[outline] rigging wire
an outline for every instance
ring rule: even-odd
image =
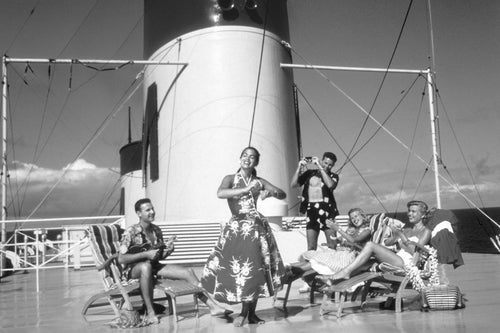
[[[438,177],[445,182],[449,186],[469,204],[481,213],[485,217],[496,226],[500,229],[500,224],[492,218],[482,209],[477,205],[462,192],[457,184],[451,182],[447,179],[441,175]],[[458,137],[457,137],[450,120],[449,121],[448,115],[445,108],[443,103],[442,105],[444,110],[454,137],[458,145],[463,159],[467,166],[468,171],[471,176],[472,180],[474,179],[471,172],[464,154],[459,144]],[[436,87],[436,83],[434,80],[433,85],[433,91],[436,91],[438,98],[442,104],[442,99],[439,93],[439,91]],[[482,200],[480,200],[483,206]],[[478,192],[477,188],[476,189]]]
[[[486,228],[486,227],[482,222],[479,217],[476,213],[474,209],[472,212],[476,221],[489,237],[495,235],[494,229],[493,231],[492,228]],[[455,184],[457,184],[453,177],[449,171],[448,168],[444,167],[444,169],[447,173],[448,175]],[[466,201],[466,203],[471,209],[471,204],[470,206]]]
[[[479,191],[470,167],[469,163],[468,163],[461,145],[459,141],[453,126],[452,127],[451,121],[448,114],[438,90],[436,89],[437,94],[438,98],[440,101],[443,108],[444,113],[447,120],[456,143],[457,143],[458,148],[462,158],[466,166],[466,168],[471,179],[473,183],[474,187],[475,190],[482,207],[484,207],[484,203],[482,199],[481,195]]]
[[[333,87],[336,89],[363,113],[369,116],[370,119],[382,129],[391,137],[398,143],[402,146],[407,150],[411,151],[407,145],[402,141],[398,137],[385,127],[375,118],[371,115],[355,100],[341,88],[335,83],[331,80],[321,71],[316,68],[312,68],[315,71]],[[299,54],[294,50],[292,49],[293,52],[305,62],[309,65],[313,66],[311,63]],[[416,157],[427,166],[427,162],[421,157],[415,153]]]
[[[300,94],[304,99],[307,104],[320,122],[331,138],[342,152],[345,156],[347,154],[346,153],[338,142],[333,135],[329,129],[313,107],[305,97],[301,90],[297,86],[297,89]],[[350,161],[351,164],[365,184],[384,210],[385,211],[387,212],[387,210],[375,192],[363,176],[362,174],[353,161]]]
[[[253,109],[249,137],[249,141],[248,146],[251,146],[252,139],[256,112],[257,101],[260,83],[261,74],[262,68],[263,57],[265,41],[266,34],[269,9],[269,1],[272,0],[267,0],[265,10],[265,15],[263,28],[260,55],[258,72],[255,92]]]
[[[20,29],[19,28],[13,39],[7,48],[4,53],[9,53],[10,49],[17,40],[21,32],[22,32],[33,15],[41,0],[37,0],[37,1],[26,18],[22,25]]]
[[[101,124],[91,136],[91,137],[82,149],[77,155],[74,159],[72,163],[68,167],[64,169],[62,174],[32,211],[26,219],[29,220],[38,210],[41,206],[48,198],[55,188],[60,184],[66,173],[71,167],[87,150],[90,146],[104,130],[109,122],[115,117],[118,112],[124,108],[124,106],[135,92],[140,88],[141,88],[140,84],[144,78],[144,68],[134,79],[123,95],[119,102],[113,107],[111,111],[105,119]],[[155,69],[161,65],[156,65],[149,75],[152,75]]]
[[[411,153],[408,153],[407,158],[405,163],[404,172],[402,179],[398,197],[397,202],[396,200],[395,215],[396,215],[399,210],[399,205],[401,201],[408,169],[410,161],[411,155]],[[420,117],[422,112],[425,94],[425,91],[426,83],[424,83],[425,85],[421,95],[420,106],[419,104],[419,109],[415,123],[415,125],[412,136],[410,147],[413,149],[417,131],[418,126]]]
[[[74,31],[69,40],[68,40],[66,44],[58,54],[57,58],[59,58],[61,55],[66,49],[75,37],[79,31],[95,9],[100,0],[96,0],[92,6],[89,10],[86,15],[82,20],[79,25]]]
[[[40,142],[41,140],[42,130],[43,130],[47,114],[48,104],[49,99],[48,96],[50,95],[51,89],[55,75],[55,72],[53,76],[52,73],[50,69],[51,69],[52,64],[50,62],[48,67],[49,69],[49,80],[47,88],[47,91],[44,100],[45,101],[43,106],[41,123],[39,129],[38,134],[35,145],[35,149],[34,149],[32,162],[34,162],[37,158],[37,154],[39,147]]]
[[[21,214],[23,204],[27,194],[28,186],[31,176],[32,171],[33,172],[34,168],[34,164],[31,162],[29,169],[25,178],[21,185],[17,187],[16,192],[19,197],[19,193],[24,187],[23,195],[21,195],[21,199],[19,207],[19,214]],[[23,76],[16,70],[15,66],[11,66],[10,68],[25,84],[31,90],[33,94],[42,100],[46,100],[46,98],[38,94],[29,83],[26,78],[25,74],[27,73],[26,68]],[[32,68],[30,71],[36,79],[40,81],[41,84],[45,84],[45,82],[39,78]],[[11,110],[15,110],[11,107],[9,111],[10,115],[11,128],[14,128],[12,121],[13,117],[13,114]],[[34,163],[36,163],[41,155],[41,152],[38,157],[34,159]],[[10,145],[13,152],[15,148],[15,145],[14,144]],[[56,95],[50,88],[50,95]],[[12,138],[11,142],[14,142],[14,139]],[[28,62],[27,66],[31,67]],[[19,93],[19,98],[21,95]],[[11,130],[11,135],[13,132]]]
[[[47,93],[45,100],[44,108],[42,117],[42,121],[39,132],[35,147],[33,161],[33,165],[40,158],[43,150],[42,150],[37,154],[39,148],[39,144],[41,140],[41,133],[44,126],[47,105],[48,103],[48,98],[50,91],[50,87],[56,74],[52,75],[52,65],[53,64],[49,63],[48,70],[50,80],[49,81],[49,85]],[[64,52],[87,20],[98,4],[99,0],[96,0],[83,19],[73,33],[68,41],[59,53],[58,57]],[[45,148],[49,141],[52,134],[55,129],[69,99],[70,92],[68,93],[62,108],[61,109],[56,120],[53,125],[51,130],[42,147]]]
[[[42,120],[38,134],[38,137],[36,142],[34,154],[32,162],[25,178],[22,184],[18,188],[17,193],[24,188],[19,207],[20,211],[19,214],[21,213],[22,207],[27,194],[28,186],[34,167],[38,161],[50,138],[54,129],[58,122],[60,117],[63,110],[62,109],[56,121],[53,125],[51,132],[47,138],[41,149],[39,151],[39,143],[41,140],[41,136],[42,130],[44,126],[47,106],[48,104],[48,95],[55,95],[51,88],[53,78],[55,77],[53,70],[48,70],[51,76],[49,81],[49,85],[47,85],[47,92],[45,97],[39,96],[38,97],[45,101],[44,104],[44,109]],[[28,87],[32,88],[24,75],[22,79]],[[31,68],[31,71],[36,79],[40,80],[42,84],[44,83],[36,74]],[[20,76],[19,72],[15,68],[13,65],[11,68],[18,76]],[[63,105],[63,109],[68,101],[68,94],[65,101]],[[14,150],[14,145],[12,145],[12,149]],[[10,127],[13,128],[12,122]]]
[[[14,176],[14,180],[16,191],[15,196],[12,192],[12,185],[9,190],[11,192],[12,204],[14,211],[14,216],[20,216],[21,210],[21,204],[19,199],[19,195],[18,178]],[[13,123],[13,119],[11,110],[16,108],[23,91],[25,89],[25,85],[21,85],[20,93],[17,96],[16,100],[14,104],[14,108],[12,108],[11,102],[10,98],[6,101],[10,104],[7,110],[8,114],[8,118],[11,129],[14,128]],[[15,146],[16,145],[12,144],[12,160],[16,162],[16,153]],[[10,142],[14,143],[14,135],[13,131],[9,131],[10,138],[11,138]],[[11,97],[10,90],[10,85],[7,85],[7,95]],[[16,202],[18,207],[16,211],[16,209]]]
[[[414,154],[416,158],[420,161],[425,165],[428,166],[428,162],[427,162],[419,155],[410,149],[407,145],[388,129],[384,126],[375,118],[371,115],[369,115],[367,111],[347,93],[335,83],[331,80],[321,71],[316,68],[312,68],[315,71],[333,87],[336,89],[354,105],[355,105],[357,109],[364,113],[368,115],[370,119],[382,129],[392,138],[404,148]],[[291,50],[306,63],[312,66],[312,64],[294,50]]]
[[[77,59],[74,59],[74,63],[80,64],[81,65],[87,68],[98,72],[113,71],[118,70],[126,66],[133,64],[133,62],[131,61],[111,67],[101,67],[101,68],[84,63]]]
[[[143,117],[143,126],[149,126],[143,132],[143,155],[141,163],[142,163],[143,177],[143,185],[146,186],[147,176],[147,161],[145,160],[149,143],[149,136],[152,131],[152,127],[155,122],[153,119],[149,119],[147,115],[147,111],[145,111]],[[159,106],[157,105],[157,110],[153,116],[158,118],[160,112],[163,108],[164,103],[165,103],[170,92],[173,88],[172,105],[172,109],[175,112],[177,104],[177,80],[185,69],[184,65],[180,70],[177,66],[175,70],[176,73],[174,78],[170,85],[167,89]],[[171,51],[177,51],[175,55],[179,61],[183,44],[183,38],[177,38],[175,43],[168,49],[165,52],[161,59],[164,60]],[[175,114],[173,112],[170,123],[170,131],[168,152],[172,151],[173,142],[172,137],[173,135],[174,119]],[[167,188],[170,180],[170,172],[171,154],[169,153],[167,158],[166,175],[166,186]],[[167,205],[165,204],[163,208],[164,209],[163,213],[166,214]],[[157,68],[156,66],[153,71]],[[168,199],[166,198],[166,203]]]
[[[144,17],[144,12],[142,15],[141,14],[135,24],[129,32],[126,37],[116,50],[111,57],[111,59],[115,59],[117,57],[115,57],[129,39],[134,31],[138,28],[139,22],[140,24]],[[92,76],[85,81],[83,82],[73,90],[75,92],[84,86],[95,78],[99,73],[97,70]]]
[[[429,170],[429,167],[426,167],[416,187],[413,195],[411,200],[414,200],[416,197],[417,193],[418,193],[422,183],[425,177]],[[432,156],[430,160],[428,163],[428,165],[431,165],[432,161]]]
[[[452,124],[448,113],[438,89],[436,89],[437,96],[441,104],[444,113],[449,125],[452,134],[458,147],[459,151],[464,162],[469,176],[472,181],[474,189],[482,206],[483,210],[485,206],[480,192],[475,181],[475,179],[472,173],[472,170],[466,158],[458,137]],[[490,238],[493,243],[494,241],[492,238],[495,234],[494,230],[485,226],[474,210],[473,214],[476,221]],[[458,188],[458,184],[445,164],[442,162],[443,167],[446,172],[457,188]],[[471,206],[466,200],[466,204],[471,208]]]
[[[388,72],[391,66],[393,61],[405,27],[413,2],[413,0],[411,0],[408,6],[406,14],[402,25],[399,32],[397,40],[392,52],[390,59],[383,76],[382,80],[379,85],[377,92],[370,108],[368,114],[365,118],[356,138],[347,156],[346,162],[342,165],[341,170],[347,161],[352,157],[350,157],[360,138],[365,128],[368,121],[369,117],[372,113],[386,79],[388,75]]]
[[[321,71],[316,68],[313,68],[314,71],[324,79],[333,87],[336,89],[357,107],[361,111],[369,116],[376,124],[381,125],[373,116],[369,115],[367,111],[358,103],[336,84],[331,80]],[[452,184],[445,178],[441,175],[438,177],[445,182],[484,216],[494,224],[500,228],[500,225],[489,216],[473,202],[466,196],[464,195],[456,185]],[[393,138],[393,139],[410,152],[414,154],[416,158],[427,166],[427,168],[433,168],[425,160],[413,151],[405,144],[394,135],[389,130],[382,126],[381,128]],[[312,66],[312,64],[308,61],[295,50],[291,47],[291,51],[306,63]]]
[[[373,134],[358,148],[356,152],[346,159],[346,160],[339,169],[341,171],[346,164],[351,160],[366,147],[371,140],[375,137],[380,130],[388,121],[399,107],[416,83],[416,82],[421,75],[417,75],[415,79],[411,84],[409,88],[405,90],[405,92],[396,105],[389,114],[384,120],[381,124],[381,125],[377,127]]]
[[[66,173],[70,170],[72,165],[84,154],[91,145],[104,130],[107,125],[118,112],[122,109],[124,105],[130,98],[140,87],[139,83],[136,77],[131,84],[125,93],[124,92],[125,97],[123,97],[121,102],[119,101],[107,116],[101,124],[91,136],[91,137],[82,149],[77,155],[72,162],[68,167],[64,169],[61,175],[56,182],[52,185],[48,191],[28,216],[25,220],[28,220],[34,215],[55,189],[59,185],[63,179]],[[12,237],[8,240],[12,239]]]
[[[91,214],[100,215],[100,212],[103,212],[105,208],[110,201],[111,197],[116,193],[117,193],[121,185],[121,180],[119,176],[111,186],[109,186],[108,190],[104,191],[102,195],[100,201],[99,199],[100,206],[96,206]],[[114,170],[109,170],[112,171]]]
[[[48,143],[57,125],[60,121],[64,110],[68,102],[71,93],[76,91],[89,82],[98,75],[100,71],[117,70],[129,64],[128,63],[112,68],[107,68],[101,69],[88,66],[89,67],[96,70],[97,73],[74,89],[71,86],[71,75],[70,80],[69,94],[66,94],[65,100],[57,117],[43,145],[38,154],[38,157],[34,157],[34,164],[38,161],[41,155]],[[19,209],[19,215],[21,212],[23,203],[26,196],[27,188],[27,183],[33,170],[33,165],[31,165],[26,178],[21,187],[17,187],[16,191],[18,200],[19,202],[19,192],[23,186],[25,188],[22,201],[18,203]],[[126,37],[114,53],[115,54],[123,47],[132,34],[137,28],[139,23],[143,20],[144,14],[141,14],[136,23],[129,32]],[[28,62],[26,65],[22,81],[29,86],[26,76],[29,70],[37,79],[37,76]],[[79,29],[87,19],[97,4],[96,2],[93,7],[89,12],[84,20],[80,25]],[[14,67],[12,67],[18,76],[21,76],[17,72]],[[48,73],[53,74],[49,67]],[[75,31],[70,41],[71,41],[76,33]],[[70,73],[72,73],[72,64],[70,68]],[[66,46],[63,50],[69,45],[69,41]],[[47,101],[47,95],[46,98],[41,98]],[[78,63],[82,65],[86,65],[79,62]],[[37,139],[37,147],[39,141]]]

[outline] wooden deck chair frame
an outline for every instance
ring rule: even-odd
[[[103,290],[91,296],[85,303],[82,309],[82,315],[86,315],[89,308],[105,305],[108,303],[95,303],[99,300],[106,299],[111,307],[116,316],[120,316],[120,310],[126,302],[130,304],[130,297],[140,295],[140,288],[138,280],[121,280],[121,271],[117,262],[117,258],[119,249],[119,244],[122,231],[119,225],[112,224],[110,225],[90,225],[88,230],[89,243],[97,269],[100,272],[104,288]],[[164,296],[163,300],[168,299]]]
[[[286,291],[283,300],[282,310],[286,313],[287,311],[287,303],[292,283],[301,278],[310,284],[309,299],[311,305],[315,304],[315,294],[322,286],[315,277],[319,274],[313,270],[309,270],[300,275],[293,275],[292,277],[288,277],[283,283],[284,287],[286,284]],[[384,222],[386,217],[384,213],[380,213],[371,215],[369,224],[371,232],[371,241],[380,244],[389,236],[388,231]],[[346,295],[346,291],[351,289],[353,285],[361,284],[358,277],[349,284],[341,284],[336,292],[335,299],[340,300],[340,294],[342,294],[345,300]],[[363,277],[371,279],[378,276],[378,274],[370,274]],[[361,285],[353,294],[354,300],[361,290]],[[346,229],[349,221],[343,221],[342,226]],[[355,247],[362,248],[356,244],[351,244]],[[323,297],[323,302],[325,302],[325,297]]]
[[[403,269],[384,263],[379,265],[386,271],[380,272],[363,272],[354,276],[347,280],[343,280],[328,287],[323,290],[323,299],[320,310],[320,315],[324,315],[334,313],[338,319],[343,315],[343,308],[344,302],[347,297],[348,292],[354,290],[351,297],[351,302],[355,302],[361,290],[361,309],[364,310],[367,304],[367,297],[373,290],[371,287],[372,283],[376,282],[384,287],[378,292],[387,296],[386,305],[393,301],[395,302],[395,312],[398,313],[402,312],[404,291],[410,286],[410,278]],[[422,251],[429,252],[424,247],[414,242],[411,242]],[[331,301],[334,295],[335,292],[335,304]]]
[[[380,289],[379,293],[387,295],[386,305],[385,308],[394,300],[395,304],[394,308],[396,313],[403,312],[403,301],[405,290],[413,288],[410,282],[410,276],[402,269],[386,263],[380,263],[379,267],[381,271],[381,275],[368,280],[364,283],[361,299],[361,306],[363,310],[365,307],[368,294],[373,292],[371,286],[374,281],[385,288]],[[410,242],[422,252],[429,253],[427,249],[421,245],[414,242]],[[424,281],[429,279],[430,273],[424,269],[421,276]]]
[[[380,213],[371,215],[369,225],[371,233],[371,241],[380,245],[388,236],[385,222],[384,221],[386,217],[384,213]],[[309,298],[310,300],[310,304],[315,304],[315,294],[322,286],[318,284],[318,280],[314,278],[319,275],[312,270],[304,273],[307,277],[312,278]],[[358,285],[362,282],[357,278],[347,285],[342,284],[339,286],[339,290],[336,290],[335,298],[338,303],[341,299],[341,294],[343,298],[342,301],[346,299],[347,295],[346,291],[352,289],[352,286]],[[353,302],[361,290],[362,286],[358,286],[353,293],[352,297]],[[362,275],[366,278],[374,278],[376,275]],[[350,244],[355,247],[356,247],[360,250],[363,248],[357,244]],[[324,296],[322,303],[326,301]],[[331,306],[327,307],[331,309]]]
[[[130,296],[140,296],[140,288],[138,280],[122,280],[120,266],[117,262],[117,258],[118,254],[122,230],[119,225],[112,224],[110,225],[90,225],[88,229],[89,241],[97,269],[101,273],[104,289],[96,294],[91,296],[85,303],[82,309],[82,315],[86,315],[89,308],[109,304],[112,308],[116,316],[120,316],[120,310],[124,305],[131,306]],[[154,299],[154,301],[168,301],[169,313],[179,320],[177,310],[176,301],[176,297],[186,295],[193,295],[194,307],[197,317],[199,316],[198,305],[198,295],[206,293],[204,289],[184,281],[170,280],[162,280],[162,283],[155,283],[155,289],[161,292],[162,296]],[[95,303],[99,300],[105,298],[109,303]]]
[[[384,294],[393,295],[396,300],[396,312],[401,312],[401,304],[404,289],[408,286],[409,279],[400,269],[398,273],[392,272],[383,273],[381,272],[363,272],[354,276],[347,280],[342,281],[330,287],[323,288],[323,298],[320,310],[321,315],[333,313],[339,318],[343,315],[343,310],[344,302],[347,298],[349,292],[352,292],[351,299],[353,303],[357,298],[361,292],[361,308],[365,309],[367,296],[374,290],[370,289],[372,282],[376,281],[386,288],[382,289]],[[387,228],[385,221],[386,217],[384,213],[371,215],[370,219],[371,241],[375,243],[383,245],[384,240],[390,236],[390,229]],[[314,294],[311,291],[311,304],[313,301]],[[425,248],[421,247],[423,250],[427,251]],[[335,302],[331,301],[335,298]]]
[[[315,294],[318,290],[318,284],[315,278],[318,274],[317,272],[311,269],[301,274],[292,274],[286,277],[282,283],[284,288],[286,285],[285,295],[281,298],[283,303],[281,307],[275,307],[287,313],[287,305],[290,292],[291,288],[293,282],[299,279],[303,280],[311,286],[309,293],[309,299],[311,305],[315,304]],[[342,225],[345,229],[346,226],[347,228],[348,221],[342,221]],[[278,299],[277,293],[276,295],[275,293],[274,300],[275,304]],[[326,245],[325,243],[321,245]],[[337,223],[338,219],[336,218]]]

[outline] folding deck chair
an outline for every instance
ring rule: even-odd
[[[461,252],[455,232],[458,221],[454,213],[449,210],[434,208],[430,210],[426,226],[430,229],[432,233],[430,241],[430,245],[437,250],[437,260],[439,264],[452,264],[455,269],[464,264]],[[393,301],[395,301],[395,312],[398,313],[402,311],[403,302],[402,302],[405,290],[411,288],[410,277],[400,268],[392,266],[382,262],[379,267],[383,273],[380,277],[376,277],[367,281],[364,287],[361,300],[362,308],[365,306],[367,294],[373,292],[372,283],[376,282],[385,286],[381,291],[389,296],[386,302],[386,306]],[[430,271],[424,269],[421,273],[421,277],[425,282],[430,276]],[[427,251],[425,248],[419,247],[423,251]]]
[[[386,226],[383,222],[386,217],[384,213],[378,213],[370,216],[370,221],[371,241],[378,244],[383,244],[383,241],[390,236],[391,231]],[[316,277],[316,276],[320,275],[311,270],[303,274],[310,280],[311,287],[310,292],[310,303],[313,304],[315,303],[315,293],[319,291],[323,286]],[[354,287],[360,285],[362,282],[361,277],[354,280],[349,284],[343,284],[339,285],[336,291],[338,292],[351,290]],[[355,290],[352,297],[356,298],[362,286],[355,288]],[[368,278],[373,278],[376,276],[373,274],[371,275],[363,275],[365,279]],[[345,223],[344,228],[347,228],[347,223]],[[355,246],[360,247],[354,244],[353,245]]]
[[[282,298],[283,302],[281,309],[286,313],[287,311],[287,303],[292,283],[300,278],[310,285],[309,298],[310,304],[315,304],[315,294],[323,285],[318,282],[320,281],[314,278],[319,274],[317,272],[311,269],[301,274],[288,274],[282,283],[286,288],[284,297]],[[386,229],[382,223],[385,217],[385,214],[381,213],[370,216],[370,229],[372,234],[371,239],[374,242],[379,243],[384,239],[388,237],[389,230]],[[348,225],[348,219],[336,217],[335,220],[342,228],[346,229]],[[275,301],[277,300],[277,296],[275,296]]]
[[[89,242],[95,261],[96,267],[101,274],[104,290],[92,295],[85,303],[82,309],[82,315],[86,315],[89,308],[110,304],[116,316],[120,317],[120,311],[126,303],[130,306],[130,297],[140,295],[140,288],[138,280],[123,280],[121,272],[121,265],[117,263],[117,259],[121,235],[123,231],[119,225],[112,224],[110,225],[91,225],[88,230],[89,236]],[[174,315],[177,321],[178,319],[176,301],[176,297],[186,295],[193,295],[194,305],[197,317],[198,315],[198,295],[206,292],[203,288],[196,286],[184,281],[176,280],[162,280],[162,283],[155,282],[155,290],[159,291],[164,296],[154,299],[154,301],[168,301],[169,313]],[[109,303],[95,303],[99,300],[105,298]]]
[[[375,294],[388,296],[383,307],[388,308],[390,304],[395,303],[394,309],[396,313],[402,312],[404,294],[406,289],[411,289],[410,277],[404,269],[385,263],[381,263],[377,265],[378,271],[374,272],[363,272],[354,276],[349,279],[341,281],[323,289],[323,301],[320,310],[320,315],[336,312],[336,316],[339,318],[344,314],[342,313],[344,301],[347,298],[348,292],[352,291],[351,301],[354,302],[361,291],[361,309],[364,310],[367,304],[367,296],[370,294]],[[421,271],[421,278],[426,281],[430,276],[430,271],[425,269]],[[415,246],[419,247],[421,251],[428,252],[428,250],[414,242]],[[370,286],[375,282],[380,286],[375,289]],[[335,292],[335,304],[331,301],[333,296]],[[418,293],[414,292],[416,297]]]

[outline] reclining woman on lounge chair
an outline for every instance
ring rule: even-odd
[[[328,228],[333,229],[342,236],[336,238],[337,244],[336,249],[316,250],[307,251],[301,255],[306,261],[292,264],[292,270],[307,271],[312,269],[321,274],[334,274],[352,262],[355,258],[359,250],[362,249],[364,244],[370,239],[371,235],[369,224],[369,219],[361,208],[353,208],[348,212],[349,220],[348,228],[344,231],[332,220],[327,220],[327,224]]]
[[[384,241],[386,246],[397,244],[399,249],[396,253],[383,246],[370,241],[364,247],[352,263],[333,275],[323,275],[320,279],[328,285],[332,285],[334,280],[349,279],[352,273],[365,267],[373,256],[379,262],[384,262],[394,266],[406,269],[414,265],[418,262],[420,254],[416,249],[418,245],[424,246],[429,242],[431,234],[430,230],[425,226],[423,220],[427,211],[427,205],[421,201],[411,201],[407,204],[409,223],[402,230],[396,227],[395,222],[398,220],[389,219],[388,226],[393,230],[393,236]]]

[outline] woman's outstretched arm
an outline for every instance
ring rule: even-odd
[[[268,197],[274,197],[278,199],[285,199],[286,197],[286,193],[281,189],[276,186],[275,186],[268,181],[262,178],[259,178],[263,186],[263,187],[260,194],[262,200],[263,200]]]

